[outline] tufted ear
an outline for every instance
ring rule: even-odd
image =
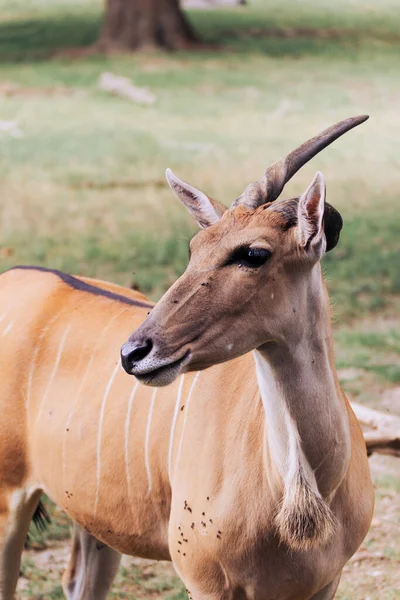
[[[170,169],[167,169],[166,174],[167,181],[175,195],[183,202],[187,209],[195,219],[201,228],[206,228],[218,222],[227,208],[209,197],[199,190],[177,178]]]
[[[316,250],[320,258],[325,249],[325,239],[323,222],[325,207],[325,183],[322,173],[317,172],[312,182],[299,201],[298,206],[297,238],[300,246],[307,250]]]

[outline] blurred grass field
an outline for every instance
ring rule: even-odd
[[[226,203],[237,197],[248,181],[260,176],[267,164],[325,126],[353,114],[370,113],[371,121],[347,135],[308,165],[287,188],[287,194],[300,193],[318,168],[326,174],[329,200],[343,212],[345,227],[339,248],[324,260],[333,299],[339,317],[353,317],[367,311],[382,308],[400,288],[400,276],[397,263],[398,223],[392,209],[397,206],[399,159],[395,143],[400,135],[398,65],[400,15],[394,2],[337,2],[328,9],[317,2],[256,2],[249,8],[208,12],[192,10],[191,19],[205,40],[222,45],[220,51],[132,56],[96,56],[71,60],[59,54],[67,48],[96,40],[102,6],[98,0],[69,0],[16,2],[1,0],[3,15],[0,27],[0,119],[17,121],[24,137],[16,138],[1,133],[1,186],[0,241],[5,248],[0,265],[4,269],[18,262],[32,262],[131,284],[133,280],[155,299],[184,268],[187,258],[186,241],[195,229],[164,183],[166,165]],[[104,70],[129,76],[139,85],[147,85],[158,97],[153,107],[143,107],[106,95],[97,88],[98,77]]]
[[[98,35],[104,2],[91,0],[0,0],[0,122],[17,122],[18,132],[0,129],[0,270],[26,262],[137,286],[155,300],[185,268],[188,255],[187,243],[195,228],[183,208],[165,185],[164,174],[166,167],[228,205],[247,184],[284,153],[332,123],[355,114],[370,113],[371,119],[319,155],[287,187],[286,196],[302,193],[317,169],[326,175],[328,200],[341,211],[345,223],[339,246],[324,259],[335,322],[337,361],[345,388],[352,398],[379,408],[384,393],[400,383],[399,293],[400,289],[399,249],[400,131],[400,12],[397,0],[339,0],[329,3],[316,0],[253,0],[248,7],[208,11],[189,11],[189,17],[206,44],[200,51],[105,56],[86,52]],[[366,591],[359,595],[356,569],[346,575],[338,598],[389,600],[400,598],[398,539],[390,538],[391,527],[400,526],[399,477],[391,466],[383,484],[379,462],[375,473],[381,494],[399,508],[387,511],[379,498],[377,510],[391,515],[386,528],[369,542],[387,557],[382,575],[370,576],[371,568],[363,573]],[[138,86],[148,86],[158,97],[154,106],[140,106],[99,91],[98,78],[105,70],[131,78]],[[141,593],[136,583],[146,581],[138,565],[121,572],[114,598],[136,597],[185,598],[180,587],[167,590],[164,575],[155,577],[154,589]],[[24,573],[30,573],[30,590],[21,591],[21,598],[62,598],[58,581],[36,573],[36,563],[29,553]],[[68,523],[56,517],[54,538],[64,538]],[[38,544],[53,544],[46,536]]]

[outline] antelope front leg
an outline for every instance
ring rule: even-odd
[[[63,576],[62,581],[64,592],[68,600],[104,600],[108,593],[118,569],[121,558],[121,554],[100,542],[84,530],[75,524],[74,528],[72,550],[68,566]]]
[[[23,488],[11,490],[3,489],[0,498],[0,600],[11,600],[14,596],[19,574],[22,553],[28,530],[33,514],[39,502],[42,491],[37,489],[28,489]]]

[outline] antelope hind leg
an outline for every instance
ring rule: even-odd
[[[11,491],[3,488],[0,497],[0,600],[11,600],[14,596],[20,570],[21,557],[29,527],[32,517],[41,497],[42,490],[38,489],[27,488],[15,489]]]
[[[100,542],[76,524],[74,526],[72,550],[68,566],[63,576],[62,581],[64,592],[68,600],[105,600],[118,569],[121,558],[121,554],[105,545]]]

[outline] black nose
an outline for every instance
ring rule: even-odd
[[[134,365],[144,359],[151,351],[153,347],[152,339],[147,339],[140,342],[133,342],[129,341],[124,344],[121,349],[121,362],[123,367],[126,372],[130,374]]]

